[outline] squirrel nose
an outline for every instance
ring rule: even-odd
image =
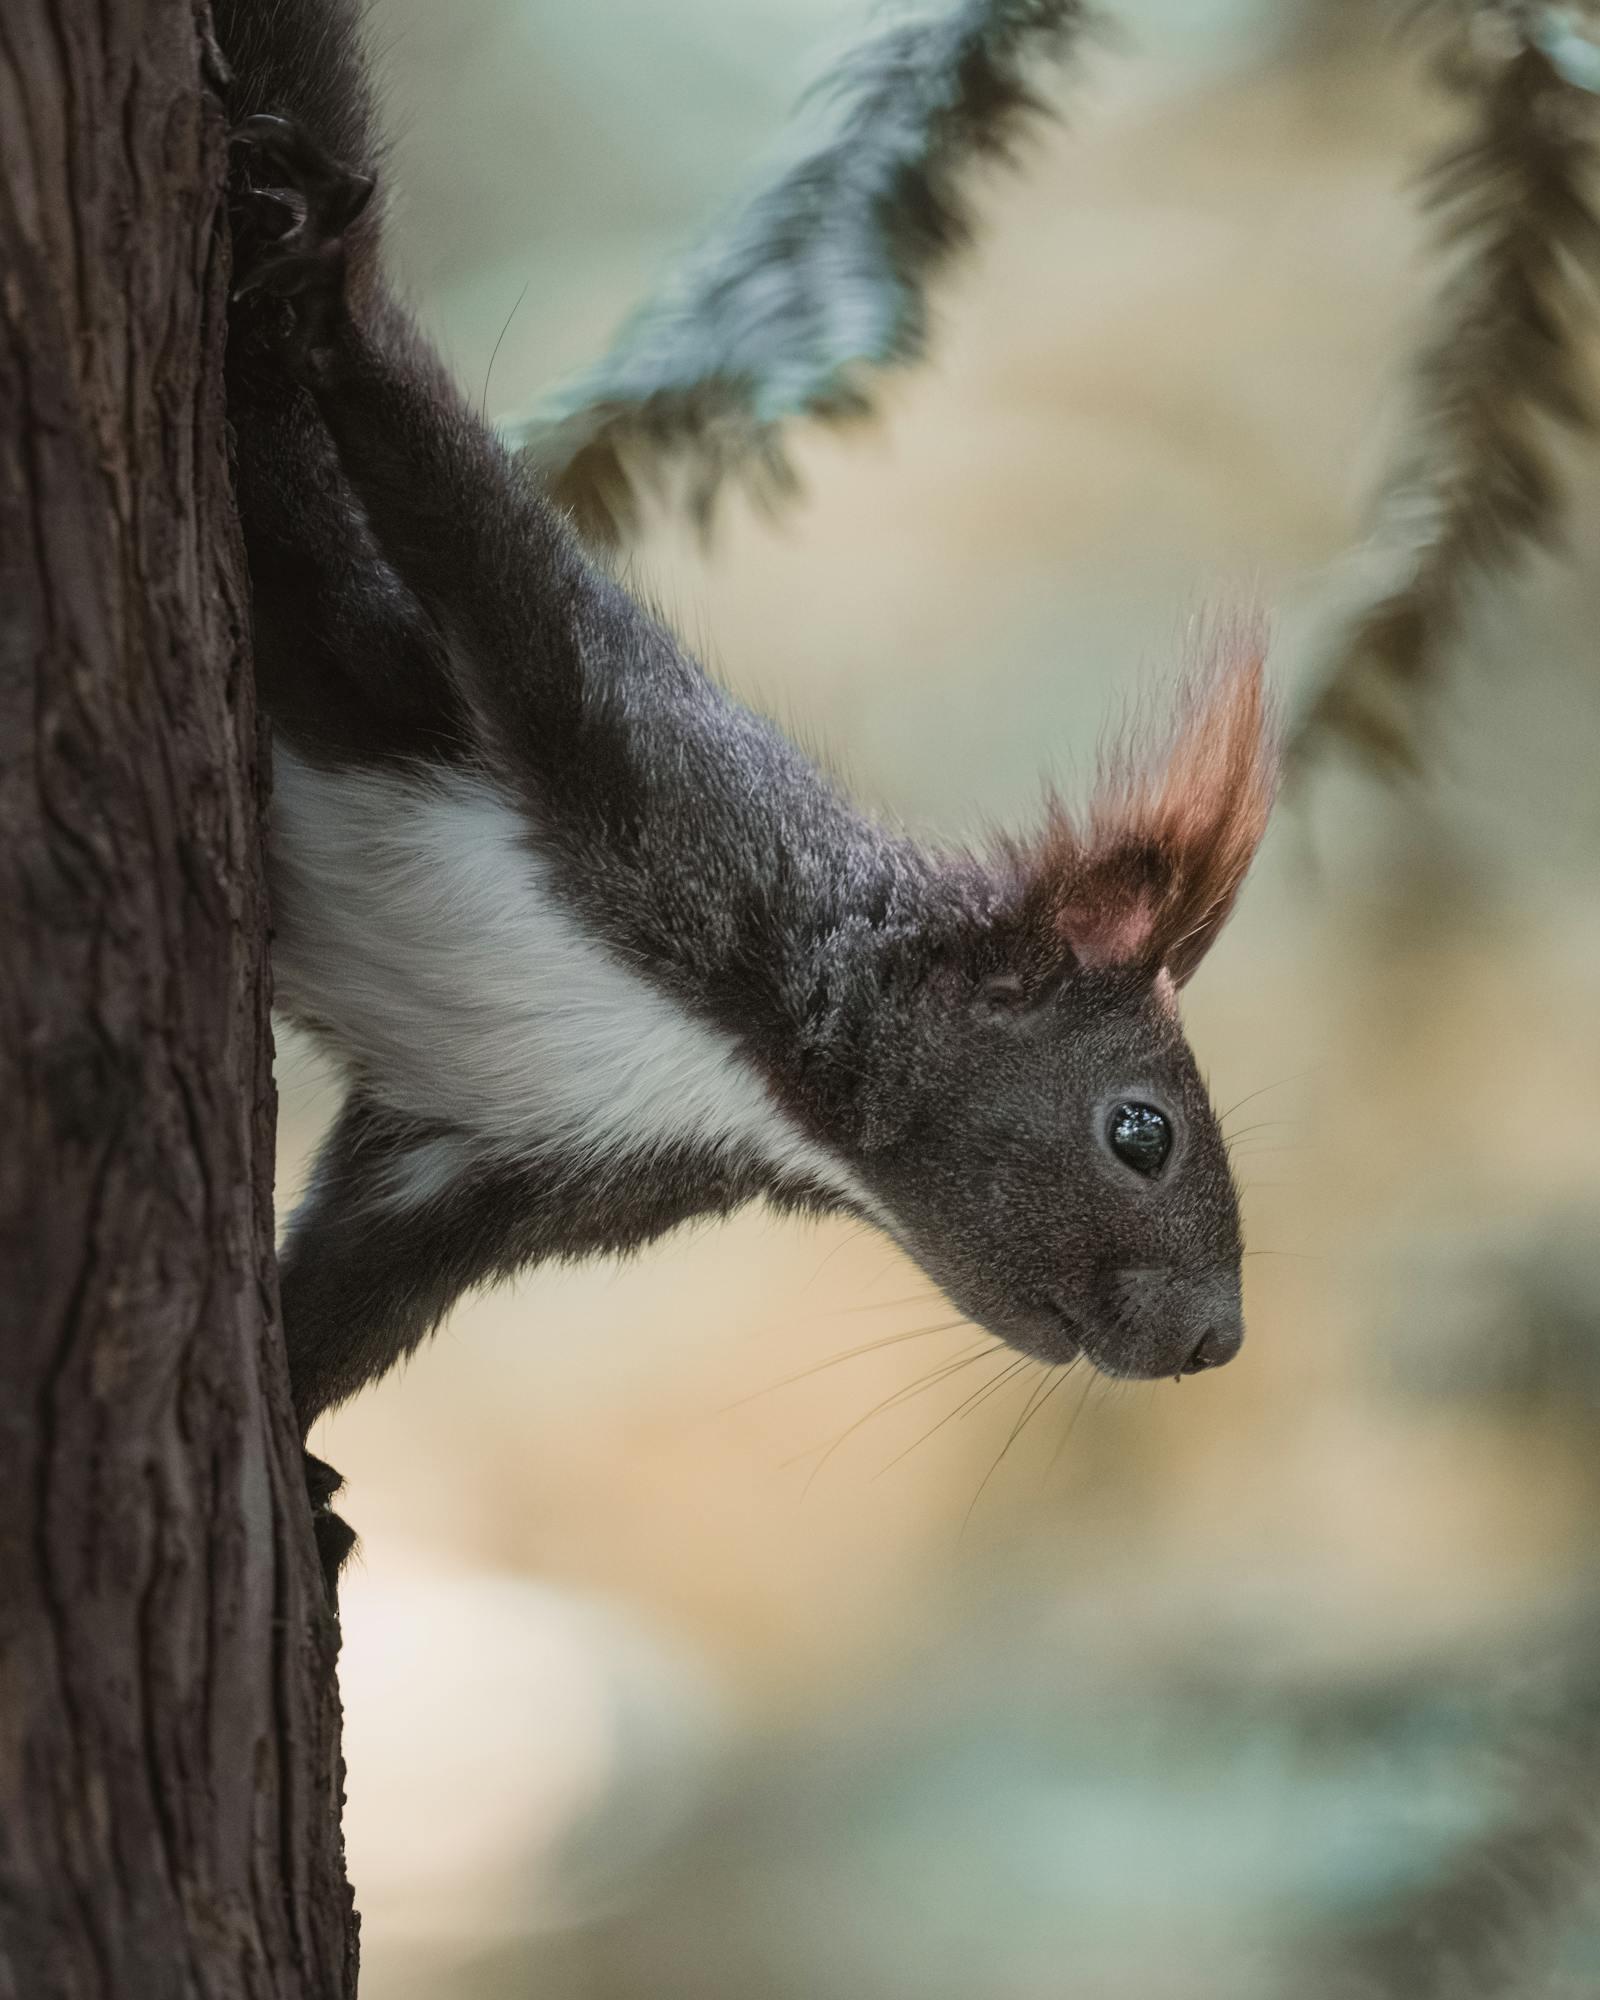
[[[1225,1364],[1239,1352],[1242,1345],[1242,1329],[1236,1322],[1224,1327],[1215,1327],[1207,1331],[1196,1344],[1181,1372],[1186,1375],[1195,1374]]]

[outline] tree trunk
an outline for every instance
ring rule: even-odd
[[[336,2000],[354,1993],[355,1921],[343,1872],[335,1627],[315,1557],[277,1324],[271,1193],[273,1116],[257,755],[243,564],[227,470],[221,364],[227,273],[223,122],[196,0],[0,0],[0,1479],[0,1995],[6,2000],[156,2000],[266,1995]]]

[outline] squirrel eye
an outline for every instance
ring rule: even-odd
[[[1153,1106],[1136,1102],[1124,1102],[1112,1108],[1107,1125],[1107,1141],[1114,1154],[1132,1170],[1147,1178],[1157,1176],[1169,1156],[1173,1141],[1172,1127],[1167,1117]]]

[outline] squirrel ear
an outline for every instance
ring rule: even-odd
[[[1146,971],[1152,978],[1161,965],[1162,953],[1158,934],[1167,885],[1167,871],[1159,854],[1125,845],[1098,855],[1085,851],[1077,855],[1068,880],[1057,880],[1049,917],[1056,942],[1078,965],[1098,970],[1122,967]]]
[[[1148,733],[1126,732],[1103,759],[1095,794],[1081,823],[1052,801],[1043,834],[1023,855],[1034,922],[1045,924],[1082,965],[1122,969],[1152,978],[1165,971],[1177,986],[1190,978],[1226,922],[1266,827],[1277,785],[1278,761],[1276,721],[1263,682],[1265,632],[1258,621],[1234,620],[1206,631],[1200,657],[1180,685],[1175,718],[1152,753]]]

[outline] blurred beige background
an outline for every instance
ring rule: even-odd
[[[1600,1375],[1600,739],[1599,457],[1575,452],[1571,547],[1486,595],[1442,706],[1431,780],[1402,796],[1329,766],[1282,812],[1239,916],[1185,1002],[1219,1106],[1237,1102],[1249,1242],[1247,1351],[1218,1377],[1129,1392],[1070,1384],[994,1465],[1024,1406],[1018,1386],[945,1423],[963,1377],[866,1416],[966,1344],[959,1328],[828,1358],[953,1318],[884,1241],[750,1215],[621,1267],[548,1274],[464,1307],[412,1366],[324,1425],[313,1445],[343,1470],[365,1552],[344,1587],[350,1866],[364,1914],[367,2000],[483,2000],[502,1995],[1181,2000],[1318,1992],[1311,1970],[1495,1814],[1476,1761],[1495,1745],[1506,1658],[1559,1628],[1591,1581]],[[1032,810],[1042,775],[1082,772],[1119,701],[1172,658],[1195,608],[1248,593],[1274,610],[1276,675],[1293,691],[1366,583],[1362,534],[1433,273],[1407,184],[1452,115],[1376,5],[1119,0],[1119,30],[1055,91],[1065,118],[983,190],[984,239],[941,290],[933,364],[893,386],[874,430],[801,441],[807,500],[776,526],[732,507],[709,559],[664,522],[635,569],[721,674],[832,755],[867,801],[949,835]],[[805,80],[865,11],[855,0],[376,0],[395,143],[396,253],[424,318],[491,413],[510,414],[593,355],[671,257],[746,181]],[[334,1089],[292,1041],[281,1059],[284,1211]],[[1444,1678],[1460,1690],[1447,1744],[1422,1696]]]

